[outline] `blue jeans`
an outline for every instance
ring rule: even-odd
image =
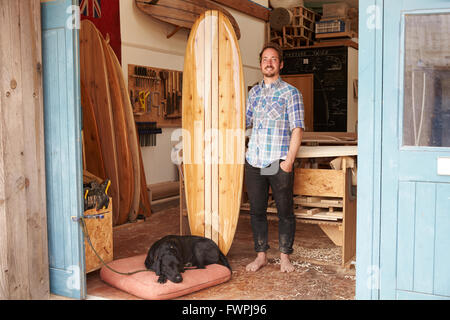
[[[255,252],[264,252],[269,249],[268,240],[268,232],[267,211],[269,191],[269,186],[271,187],[273,196],[276,204],[279,222],[278,226],[279,236],[279,251],[286,254],[291,254],[293,251],[292,247],[294,241],[296,225],[296,219],[293,210],[293,194],[294,170],[288,173],[282,170],[278,164],[283,160],[278,160],[270,166],[276,170],[261,169],[251,166],[246,160],[245,167],[245,178],[247,193],[249,198],[251,222],[255,247]]]

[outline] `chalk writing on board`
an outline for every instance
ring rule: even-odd
[[[347,72],[348,60],[347,47],[332,47],[328,48],[311,48],[305,49],[285,50],[284,55],[284,67],[281,75],[306,74],[314,74],[314,131],[333,131],[331,132],[347,131]]]

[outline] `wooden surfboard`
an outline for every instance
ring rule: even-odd
[[[245,96],[242,64],[238,42],[230,21],[222,12],[213,10],[202,14],[193,26],[188,41],[184,63],[182,120],[183,134],[183,158],[186,200],[191,234],[208,237],[216,242],[223,253],[227,254],[233,241],[239,215],[243,180],[245,142]]]
[[[114,67],[119,83],[121,93],[122,103],[124,111],[128,135],[129,148],[131,153],[132,161],[134,186],[131,207],[128,219],[132,222],[136,220],[139,210],[141,180],[139,143],[138,143],[136,126],[131,103],[127,88],[126,87],[121,66],[111,46],[107,45]]]
[[[222,12],[229,20],[233,26],[237,39],[240,39],[240,29],[234,17],[224,8],[209,0],[150,0],[146,1],[140,0],[135,0],[137,7],[145,13],[161,21],[169,23],[184,28],[191,29],[194,23],[199,17],[203,13],[207,10],[217,10]]]
[[[99,37],[101,38],[107,71],[111,103],[113,118],[113,125],[116,143],[117,164],[118,172],[118,178],[120,193],[120,201],[119,216],[116,222],[117,225],[121,225],[127,222],[129,217],[134,191],[134,174],[132,161],[132,157],[129,146],[128,132],[121,90],[118,77],[112,57],[109,52],[108,45],[102,35],[98,32]]]
[[[101,151],[100,140],[98,129],[95,117],[94,109],[90,97],[83,80],[81,82],[81,101],[83,117],[83,126],[84,140],[83,138],[84,148],[85,170],[102,179],[106,178],[103,159]]]
[[[93,106],[99,134],[101,150],[104,163],[105,173],[106,177],[111,180],[111,184],[108,194],[112,197],[113,203],[113,221],[117,222],[119,210],[115,208],[120,208],[120,201],[119,197],[120,193],[119,187],[115,136],[113,126],[113,119],[105,59],[103,49],[102,42],[93,23],[84,19],[81,23],[81,27],[79,35],[80,41],[80,76],[81,80],[85,85]]]

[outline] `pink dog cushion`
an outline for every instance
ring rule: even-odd
[[[152,300],[163,300],[176,298],[196,291],[226,282],[231,279],[231,271],[226,267],[218,264],[206,265],[206,269],[193,269],[187,270],[182,274],[183,280],[181,283],[174,283],[169,280],[164,284],[157,283],[158,277],[153,271],[137,273],[133,275],[121,275],[112,271],[106,267],[102,267],[100,274],[101,279],[110,285],[135,296],[143,299]],[[114,261],[108,264],[113,269],[124,273],[145,269],[144,261],[147,255],[141,255]]]

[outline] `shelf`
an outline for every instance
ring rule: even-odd
[[[352,32],[339,32],[331,33],[317,34],[316,32],[316,39],[320,39],[337,38],[355,38],[358,36],[357,33],[350,31]]]

